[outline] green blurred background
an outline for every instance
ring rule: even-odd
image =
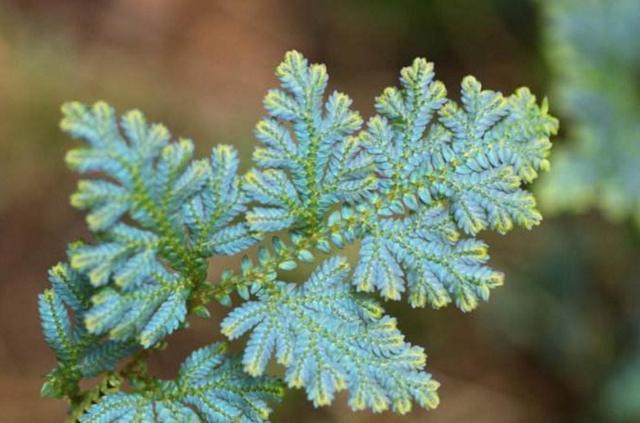
[[[545,23],[536,2],[521,0],[245,0],[239,1],[159,0],[1,0],[0,5],[0,377],[0,422],[51,422],[64,420],[65,403],[39,397],[41,378],[55,362],[40,336],[35,296],[45,288],[47,267],[64,258],[66,241],[87,235],[82,215],[67,204],[77,178],[64,168],[63,157],[72,142],[58,131],[59,105],[66,100],[106,100],[121,110],[140,107],[152,121],[165,122],[175,135],[192,137],[201,156],[215,143],[234,143],[242,153],[246,170],[253,143],[252,127],[260,117],[262,96],[275,82],[272,71],[286,51],[295,47],[315,62],[327,63],[332,87],[349,93],[362,114],[371,115],[373,97],[396,80],[398,70],[416,56],[428,57],[454,96],[462,76],[472,73],[487,86],[507,93],[524,84],[541,97],[548,96],[554,114],[554,100],[541,40]],[[465,316],[453,308],[437,311],[388,304],[411,341],[425,346],[430,358],[429,369],[442,384],[440,408],[432,412],[416,411],[405,417],[350,412],[343,397],[331,408],[313,409],[300,392],[290,392],[273,417],[274,422],[576,422],[640,422],[640,230],[629,223],[609,224],[597,215],[549,218],[532,232],[518,230],[505,237],[488,235],[494,265],[506,273],[506,283],[478,311]],[[220,337],[215,322],[193,322],[193,330],[172,337],[171,347],[152,362],[159,373],[169,375],[190,350]]]

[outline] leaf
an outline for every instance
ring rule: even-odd
[[[214,148],[209,161],[193,161],[193,143],[185,138],[171,143],[168,130],[160,124],[148,124],[140,111],[126,112],[118,124],[113,108],[99,101],[91,108],[75,102],[64,105],[61,127],[73,136],[84,140],[87,146],[69,151],[67,162],[71,168],[81,172],[101,172],[94,179],[80,181],[78,191],[72,196],[72,205],[89,211],[87,219],[90,229],[97,233],[98,243],[75,245],[70,251],[70,261],[73,268],[87,275],[92,285],[101,288],[91,299],[92,308],[84,315],[88,330],[99,335],[107,333],[115,340],[137,339],[144,347],[149,347],[179,327],[187,316],[187,301],[203,287],[207,266],[206,259],[211,256],[236,254],[252,246],[260,236],[248,230],[246,224],[233,222],[245,209],[246,200],[237,177],[238,159],[233,147],[221,145]]]
[[[354,283],[359,291],[371,292],[375,288],[381,291],[382,296],[389,299],[398,300],[404,289],[403,272],[395,258],[388,248],[384,240],[380,237],[367,236],[363,240],[361,246],[359,263],[354,275]]]
[[[551,145],[547,138],[557,130],[557,121],[550,117],[535,105],[535,98],[523,88],[507,100],[499,93],[480,89],[481,85],[472,77],[466,77],[462,84],[462,108],[450,101],[440,111],[440,119],[444,126],[452,132],[451,147],[458,155],[438,170],[440,174],[431,176],[437,181],[432,190],[433,195],[449,198],[452,202],[453,216],[461,229],[472,235],[488,227],[502,233],[509,231],[516,224],[529,228],[540,223],[541,214],[536,210],[533,196],[520,188],[522,182],[530,182],[537,177],[537,170],[548,168],[547,156]],[[529,115],[523,115],[522,106],[529,108]],[[539,120],[534,127],[537,112]]]
[[[482,230],[492,229],[504,234],[516,225],[530,228],[542,221],[534,197],[522,187],[537,177],[537,171],[548,169],[549,137],[557,131],[557,120],[548,115],[546,105],[538,106],[528,89],[519,89],[510,97],[483,88],[472,76],[462,81],[461,105],[447,99],[444,85],[434,79],[433,65],[422,59],[417,59],[401,71],[400,88],[387,88],[376,100],[378,115],[371,118],[359,139],[376,166],[376,193],[363,198],[352,207],[343,208],[329,224],[330,237],[340,247],[345,240],[362,239],[359,262],[356,268],[354,282],[358,289],[366,292],[378,290],[385,299],[399,300],[405,291],[412,306],[421,307],[429,303],[437,309],[453,301],[463,311],[473,310],[480,300],[487,300],[491,289],[502,284],[502,274],[487,267],[487,246],[474,237]],[[461,238],[459,232],[465,233],[469,238]],[[348,218],[342,215],[350,209]]]
[[[46,376],[42,391],[42,395],[60,397],[77,391],[79,380],[83,377],[93,377],[104,371],[113,370],[121,359],[135,352],[137,348],[133,342],[120,342],[105,340],[88,332],[81,323],[88,304],[88,298],[93,294],[89,281],[65,263],[59,263],[50,270],[49,274],[53,289],[49,289],[39,296],[38,303],[43,332],[45,340],[55,353],[59,365]],[[70,316],[67,307],[73,311],[74,319]]]
[[[225,346],[222,344],[213,344],[193,352],[182,365],[176,381],[157,381],[157,389],[149,394],[118,392],[104,396],[79,419],[84,423],[102,423],[140,421],[175,422],[225,422],[229,421],[250,422],[265,422],[271,410],[268,403],[278,401],[284,392],[280,382],[273,378],[267,377],[252,378],[243,373],[240,361],[224,356]]]
[[[300,286],[278,282],[261,290],[258,301],[250,301],[233,310],[222,323],[222,332],[232,340],[251,330],[247,347],[243,356],[244,370],[255,376],[262,374],[268,361],[275,352],[278,362],[286,366],[285,379],[290,387],[304,387],[310,400],[317,406],[326,405],[332,402],[336,392],[345,389],[349,391],[349,404],[355,410],[368,408],[377,412],[390,408],[399,413],[409,412],[413,400],[426,409],[435,407],[438,401],[436,391],[438,385],[423,369],[426,358],[422,349],[408,344],[396,327],[396,320],[382,314],[382,309],[374,302],[352,292],[348,284],[344,283],[349,267],[345,259],[337,257],[326,261],[312,274],[307,282]]]
[[[247,199],[240,186],[240,181],[237,175],[239,163],[236,150],[232,147],[227,145],[218,145],[212,149],[210,160],[210,171],[206,187],[184,205],[183,217],[191,233],[195,235],[198,245],[206,255],[230,255],[235,254],[251,246],[260,238],[254,233],[249,232],[243,223],[231,224],[234,220],[245,212]],[[217,244],[226,239],[226,244],[231,242],[228,236],[235,233],[233,245],[229,244],[225,247]]]
[[[535,179],[538,170],[548,168],[547,156],[550,148],[549,136],[557,130],[557,121],[535,104],[535,99],[526,88],[518,90],[513,96],[505,98],[499,93],[481,89],[480,83],[471,76],[462,81],[462,107],[444,97],[445,91],[441,83],[433,80],[433,66],[422,59],[416,59],[411,67],[403,69],[401,78],[402,90],[388,89],[377,99],[377,109],[381,115],[371,119],[361,138],[374,158],[383,179],[378,183],[383,193],[406,196],[413,190],[427,205],[434,199],[444,198],[450,201],[453,218],[462,230],[471,235],[488,228],[504,233],[511,229],[514,223],[528,228],[539,223],[541,217],[535,206],[533,196],[520,188],[521,184]]]
[[[469,311],[475,308],[480,300],[488,300],[490,290],[502,284],[503,275],[485,265],[488,259],[487,246],[481,241],[470,238],[460,239],[446,208],[436,205],[431,207],[422,206],[416,213],[401,219],[391,219],[378,216],[367,223],[366,235],[363,240],[353,282],[360,291],[370,292],[376,290],[386,299],[399,300],[406,290],[410,304],[414,307],[424,307],[427,303],[438,309],[453,301],[462,311]]]
[[[39,295],[38,301],[39,311],[41,318],[43,334],[46,342],[62,360],[69,360],[75,353],[74,343],[72,338],[71,325],[67,312],[60,298],[52,290],[48,290]]]
[[[255,151],[253,158],[258,168],[251,171],[246,177],[245,190],[251,199],[259,204],[248,212],[248,221],[252,229],[258,231],[275,231],[307,224],[316,224],[330,207],[342,201],[351,202],[360,199],[371,189],[373,181],[370,177],[372,169],[370,157],[366,156],[357,138],[351,137],[363,124],[359,114],[351,110],[351,99],[343,93],[334,92],[325,97],[328,76],[324,65],[310,64],[299,52],[291,51],[286,54],[283,62],[277,67],[276,74],[282,85],[282,89],[269,91],[264,101],[269,116],[257,124],[256,135],[263,145]]]

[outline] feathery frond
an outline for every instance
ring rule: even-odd
[[[258,292],[258,301],[250,301],[235,309],[222,323],[222,332],[233,340],[251,330],[243,358],[244,370],[255,376],[262,374],[273,353],[286,368],[285,379],[290,387],[304,387],[310,400],[317,406],[331,404],[337,391],[347,389],[350,393],[349,405],[355,410],[368,408],[377,412],[390,408],[399,413],[410,411],[413,400],[426,408],[434,408],[438,402],[436,391],[438,385],[423,369],[426,358],[422,349],[408,344],[396,327],[395,319],[382,315],[383,311],[375,302],[353,292],[349,284],[344,283],[349,273],[348,263],[342,257],[333,257],[322,264],[301,287],[278,281]]]
[[[261,204],[247,212],[247,219],[252,228],[259,231],[269,231],[308,226],[315,228],[330,207],[343,202],[350,203],[364,197],[372,185],[370,158],[365,155],[354,133],[361,127],[362,120],[359,114],[350,109],[352,101],[346,94],[335,91],[324,99],[328,78],[325,65],[311,64],[298,52],[293,51],[286,54],[284,61],[277,67],[276,74],[283,88],[269,91],[263,102],[270,115],[257,124],[256,135],[263,145],[255,150],[253,158],[258,167],[247,174],[245,187],[251,199]]]
[[[103,339],[88,332],[82,324],[83,317],[91,295],[90,286],[84,277],[64,263],[59,263],[50,270],[49,277],[52,287],[39,296],[38,304],[44,338],[55,354],[59,365],[47,375],[41,392],[45,396],[60,398],[69,394],[75,395],[78,391],[80,379],[93,377],[105,371],[112,371],[121,359],[133,354],[138,348],[133,342],[121,342]]]
[[[275,379],[267,377],[254,378],[244,373],[240,361],[224,356],[225,348],[224,344],[213,344],[193,352],[181,366],[178,377],[175,381],[156,380],[156,390],[150,395],[135,393],[117,392],[104,396],[80,418],[81,422],[86,423],[163,422],[206,422],[210,423],[227,422],[257,423],[266,421],[271,411],[269,403],[278,401],[283,393],[283,385]]]
[[[238,163],[236,151],[224,145],[214,148],[210,161],[193,161],[193,143],[185,138],[170,143],[170,134],[163,125],[149,124],[138,110],[125,113],[119,124],[112,108],[103,103],[96,103],[91,109],[78,103],[68,103],[63,108],[64,116],[61,127],[73,136],[84,140],[88,146],[71,150],[67,156],[68,166],[82,173],[99,172],[103,177],[80,181],[78,190],[72,197],[72,205],[89,211],[87,219],[90,228],[98,234],[99,243],[78,246],[71,251],[71,266],[87,275],[92,285],[103,288],[92,298],[93,306],[86,316],[86,326],[89,331],[99,335],[108,333],[113,340],[137,339],[144,347],[150,347],[183,323],[187,313],[187,303],[206,278],[207,258],[213,255],[231,255],[248,248],[257,240],[244,223],[231,223],[244,209],[244,200],[236,175]]]
[[[488,299],[490,289],[502,283],[502,275],[487,266],[487,245],[473,237],[482,229],[492,229],[505,233],[516,224],[529,228],[539,223],[541,216],[535,208],[535,199],[521,187],[537,177],[537,172],[548,167],[549,136],[557,130],[557,121],[547,114],[547,104],[538,107],[533,96],[524,87],[506,99],[498,92],[484,90],[472,76],[462,81],[461,105],[447,99],[444,84],[434,80],[433,64],[417,58],[412,65],[401,71],[401,88],[387,88],[376,100],[377,116],[370,119],[360,138],[377,165],[377,191],[367,204],[358,206],[355,213],[361,217],[361,227],[356,231],[364,238],[354,282],[360,291],[379,290],[384,298],[398,300],[408,289],[410,303],[416,308],[428,303],[437,308],[453,301],[463,311],[473,310],[479,301]],[[335,211],[334,228],[342,215]],[[472,238],[460,238],[460,231]],[[333,229],[333,239],[341,234]]]

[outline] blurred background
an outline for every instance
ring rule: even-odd
[[[398,70],[419,55],[435,62],[438,78],[445,82],[454,98],[461,77],[472,72],[487,87],[509,93],[523,84],[550,100],[552,113],[562,119],[557,145],[569,144],[576,118],[564,107],[556,108],[554,78],[544,40],[549,21],[539,2],[522,0],[245,0],[241,1],[157,0],[0,0],[0,333],[0,422],[51,422],[64,420],[65,403],[39,397],[41,378],[54,364],[54,359],[41,338],[35,296],[47,286],[46,269],[63,258],[67,241],[87,235],[82,214],[68,206],[68,196],[75,188],[76,176],[64,168],[63,156],[73,143],[58,130],[61,102],[106,100],[121,111],[140,107],[152,121],[164,122],[176,136],[193,137],[201,157],[216,143],[235,144],[242,153],[246,170],[254,141],[252,127],[262,115],[261,100],[267,89],[276,85],[273,70],[287,50],[297,48],[311,60],[328,64],[331,87],[349,93],[364,116],[372,114],[372,98],[397,80]],[[428,309],[411,310],[404,304],[388,304],[410,341],[424,346],[429,355],[429,369],[441,383],[441,406],[434,412],[415,411],[406,417],[349,412],[344,396],[331,408],[313,409],[300,392],[290,392],[272,417],[274,422],[578,422],[639,422],[640,413],[640,227],[621,217],[611,224],[597,213],[586,212],[578,216],[554,215],[533,231],[516,230],[507,236],[487,235],[494,266],[506,272],[506,283],[478,311],[465,316],[452,307],[438,312]],[[169,377],[190,350],[220,337],[215,322],[193,322],[193,330],[173,336],[170,348],[154,360],[153,366]],[[640,73],[636,68],[629,91],[639,95]],[[631,157],[632,164],[640,167],[640,157]]]

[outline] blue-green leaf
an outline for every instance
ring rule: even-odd
[[[157,381],[157,389],[147,394],[120,392],[105,395],[79,419],[84,423],[116,423],[145,421],[164,422],[209,422],[213,423],[234,421],[250,423],[257,423],[266,421],[271,410],[269,404],[278,401],[283,393],[283,386],[277,379],[268,377],[250,377],[243,372],[239,361],[224,355],[226,347],[222,344],[213,344],[193,352],[182,365],[176,381]]]
[[[300,286],[278,282],[261,290],[258,301],[250,301],[232,311],[222,324],[222,332],[232,340],[251,330],[247,347],[243,356],[244,369],[251,375],[262,375],[272,354],[286,367],[285,378],[290,387],[303,387],[316,407],[331,403],[336,393],[346,388],[349,392],[349,403],[354,410],[369,408],[375,412],[391,408],[400,414],[409,411],[413,401],[426,408],[436,407],[438,400],[436,390],[438,385],[423,369],[426,358],[422,349],[408,344],[396,327],[395,319],[382,315],[382,310],[375,302],[355,294],[344,281],[350,269],[345,259],[338,257],[326,261],[315,271],[307,282]]]

